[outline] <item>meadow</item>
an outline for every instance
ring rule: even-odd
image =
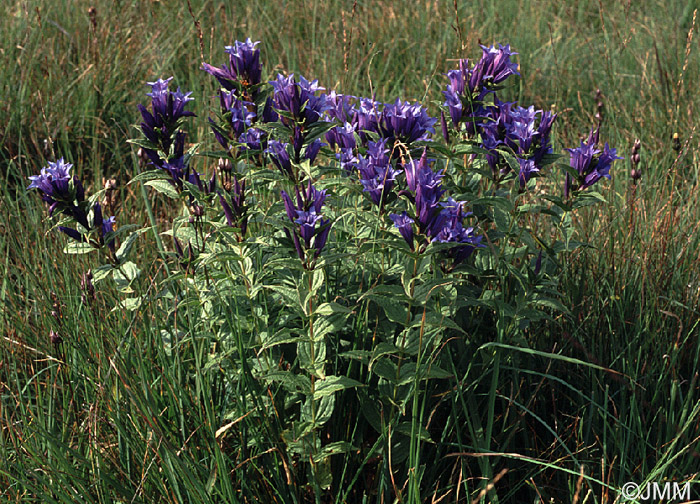
[[[300,1],[120,0],[9,0],[0,5],[0,140],[0,305],[0,502],[257,502],[376,503],[649,502],[624,496],[624,484],[690,483],[686,500],[700,499],[700,212],[697,84],[700,80],[698,0],[637,2],[451,1]],[[481,46],[510,45],[518,74],[488,81],[500,99],[536,109],[540,130],[546,114],[556,114],[548,152],[536,176],[520,182],[514,157],[523,142],[509,145],[493,169],[468,122],[453,121],[445,104],[449,71],[482,58]],[[295,109],[281,100],[296,84],[282,83],[277,74],[316,79],[326,91],[371,98],[387,110],[398,99],[425,107],[420,138],[379,126],[376,137],[355,131],[353,156],[383,159],[385,192],[371,193],[372,178],[349,174],[336,159],[341,140],[312,155],[316,139],[329,143],[330,125],[312,115],[320,90]],[[201,67],[229,62],[224,47],[249,38],[258,42],[262,87],[238,83],[227,96],[245,98],[266,138],[298,133],[299,143],[264,153],[216,141],[209,119],[231,121],[220,109],[220,81]],[[609,177],[564,197],[568,149],[578,147],[599,123],[600,144],[618,149]],[[149,137],[138,104],[155,111],[151,94],[171,75],[170,89],[192,92],[187,108],[197,116],[178,118],[165,147]],[[63,157],[88,194],[51,216],[28,178]],[[459,248],[420,218],[419,173],[436,176],[422,161],[424,147],[439,172],[441,207],[459,215]],[[177,128],[188,132],[178,168],[166,151],[177,152]],[[370,157],[374,141],[389,136],[395,147]],[[117,221],[113,231],[95,216],[95,202]],[[261,125],[266,96],[279,114]],[[463,216],[446,197],[468,201],[471,214]],[[58,229],[59,212],[75,230],[73,234]]]

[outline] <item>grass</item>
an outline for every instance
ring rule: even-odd
[[[242,441],[231,434],[247,422],[259,432],[244,405],[231,402],[230,386],[208,360],[208,342],[193,337],[171,347],[163,345],[167,299],[125,316],[116,291],[100,287],[96,299],[81,302],[80,275],[99,261],[60,255],[55,232],[47,233],[44,207],[26,190],[26,177],[57,156],[67,157],[96,192],[110,176],[120,180],[120,221],[147,225],[141,192],[125,184],[136,171],[136,157],[128,144],[148,80],[174,75],[176,84],[193,91],[198,119],[190,137],[204,140],[215,87],[199,68],[201,61],[221,63],[224,46],[247,37],[260,41],[266,72],[292,72],[315,78],[328,89],[390,101],[397,97],[440,103],[445,74],[459,57],[478,56],[477,43],[509,43],[519,54],[521,78],[505,95],[536,107],[557,106],[557,149],[575,145],[595,122],[597,88],[602,94],[604,123],[601,136],[627,158],[635,137],[642,140],[642,180],[634,187],[628,178],[629,159],[618,164],[602,192],[608,203],[576,214],[578,238],[594,246],[570,253],[560,288],[571,313],[526,334],[525,342],[476,347],[473,370],[457,381],[477,397],[497,396],[488,415],[463,392],[436,408],[431,432],[455,444],[426,453],[449,456],[441,466],[424,462],[418,498],[393,490],[408,502],[444,498],[443,502],[517,502],[524,501],[621,502],[617,489],[626,481],[698,480],[700,317],[697,83],[700,77],[696,0],[646,3],[589,1],[557,5],[534,0],[499,2],[415,2],[411,8],[393,1],[265,2],[68,1],[48,2],[6,1],[0,9],[0,60],[7,71],[0,76],[0,174],[2,178],[0,370],[0,496],[8,502],[174,502],[303,501],[309,497],[291,481],[285,459],[276,450],[273,421],[265,438]],[[393,473],[368,455],[351,489],[328,497],[331,502],[362,502],[362,486],[391,488]],[[137,245],[143,270],[139,287],[145,290],[162,275],[151,235],[144,235]],[[172,212],[159,198],[150,198],[159,224],[170,219]],[[455,370],[460,368],[473,348],[464,346],[455,355]],[[262,447],[254,459],[241,456],[241,445]],[[66,343],[54,348],[47,337],[56,328]],[[456,429],[449,418],[469,419],[471,431]],[[243,379],[240,394],[262,393]],[[197,333],[193,319],[184,318],[184,332]],[[493,480],[497,491],[483,491],[482,478]],[[199,171],[213,169],[200,160]]]

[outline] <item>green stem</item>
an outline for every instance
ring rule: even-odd
[[[141,192],[148,216],[151,227],[159,252],[165,268],[167,277],[170,278],[170,272],[166,258],[166,252],[161,239],[157,231],[157,223],[144,185],[140,183]]]

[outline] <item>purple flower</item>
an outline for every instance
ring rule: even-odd
[[[546,154],[551,153],[550,131],[556,115],[548,112],[537,110],[532,106],[525,108],[521,107],[514,103],[502,102],[496,98],[494,106],[488,108],[485,113],[486,121],[479,125],[483,148],[491,152],[485,157],[495,176],[508,173],[512,168],[495,149],[506,149],[511,151],[520,163],[519,176],[521,188],[536,173],[540,171],[540,164]]]
[[[245,42],[235,41],[233,46],[226,46],[225,50],[229,55],[229,65],[224,64],[222,67],[218,68],[204,62],[201,68],[217,79],[223,88],[233,92],[236,88],[233,81],[235,81],[245,88],[255,86],[261,82],[261,76],[262,66],[260,62],[259,51],[256,47],[259,42],[252,42],[249,37]]]
[[[610,179],[609,171],[613,161],[624,158],[616,156],[616,149],[611,149],[606,142],[603,152],[595,148],[598,140],[599,130],[595,129],[590,132],[587,142],[581,141],[579,148],[566,149],[570,154],[570,166],[578,172],[578,180],[572,180],[571,176],[567,174],[565,186],[565,194],[567,198],[571,191],[583,190],[593,185],[604,177]]]
[[[533,160],[525,160],[519,158],[518,160],[520,167],[518,177],[521,189],[525,187],[527,182],[532,178],[535,173],[539,172],[539,169]]]
[[[293,179],[294,178],[294,174],[289,153],[287,149],[288,144],[280,142],[276,140],[270,140],[268,148],[264,151],[269,154],[270,158],[280,171],[281,173]]]
[[[328,117],[342,123],[352,122],[353,117],[356,112],[355,108],[351,101],[355,99],[355,96],[338,94],[334,91],[330,91],[327,96],[327,103],[329,107],[326,113],[327,113]]]
[[[151,92],[145,95],[151,97],[152,115],[158,125],[160,123],[167,124],[176,121],[181,117],[194,116],[193,112],[184,110],[185,105],[189,102],[195,99],[190,97],[192,92],[183,93],[179,88],[174,92],[167,90],[172,77],[165,80],[159,79],[154,82],[147,82],[151,87]]]
[[[29,176],[31,183],[27,189],[38,189],[42,194],[42,198],[49,206],[49,214],[53,215],[56,210],[71,217],[79,223],[86,229],[90,228],[87,218],[85,195],[83,185],[77,177],[71,176],[70,171],[73,165],[60,158],[57,162],[49,162],[48,167],[43,167],[39,175]]]
[[[373,99],[363,97],[359,99],[359,108],[356,108],[354,121],[352,121],[355,125],[365,146],[368,140],[368,137],[364,132],[380,133],[379,124],[383,105]]]
[[[314,210],[308,211],[297,210],[297,218],[293,221],[301,227],[299,229],[301,237],[304,241],[305,246],[308,250],[311,246],[311,240],[315,234],[315,228],[317,223],[322,222],[322,216],[317,214]]]
[[[219,94],[222,115],[225,120],[219,125],[210,118],[209,119],[210,124],[217,140],[226,150],[230,149],[229,138],[239,138],[253,123],[257,117],[256,108],[254,103],[238,99],[235,94],[222,89]]]
[[[452,226],[445,226],[438,231],[432,241],[440,243],[459,243],[464,245],[450,248],[447,255],[453,259],[455,264],[459,264],[468,258],[477,248],[482,246],[481,241],[483,237],[476,234],[473,227],[465,228],[461,222],[457,222]]]
[[[340,149],[352,149],[356,148],[355,131],[355,126],[348,122],[345,122],[343,126],[338,126],[330,130],[326,135],[326,139],[331,147],[332,148],[338,147]]]
[[[415,193],[415,200],[416,216],[420,232],[430,236],[435,220],[439,213],[440,206],[439,201],[445,191],[442,187],[441,179],[443,178],[443,172],[434,172],[430,167],[425,149],[419,161],[413,160],[405,166],[406,179],[409,189]]]
[[[57,162],[49,162],[49,167],[43,167],[39,175],[29,176],[31,183],[28,187],[28,189],[38,188],[43,194],[44,200],[50,204],[55,200],[72,201],[74,197],[70,189],[70,184],[73,178],[70,174],[70,170],[73,165],[64,161],[61,157]]]
[[[222,206],[227,223],[230,226],[240,228],[240,238],[242,239],[246,234],[248,218],[247,213],[247,208],[245,204],[245,180],[239,181],[234,174],[228,184],[230,188],[227,191],[230,199],[227,199],[222,193],[218,193],[220,203]]]
[[[307,81],[304,77],[300,77],[300,81],[296,82],[292,73],[288,78],[278,74],[277,80],[269,81],[274,90],[274,104],[278,110],[290,116],[297,122],[303,123],[307,126],[318,121],[323,113],[332,108],[332,104],[328,102],[326,94],[316,95],[317,91],[325,90],[318,85],[318,80]],[[289,125],[289,117],[282,117],[282,122]]]
[[[346,121],[343,126],[337,126],[326,133],[325,137],[331,148],[337,148],[336,158],[340,161],[341,167],[347,171],[351,171],[356,163],[358,159],[355,152],[357,145],[355,137],[355,126]]]
[[[254,103],[243,101],[237,99],[233,99],[227,109],[227,112],[230,112],[231,116],[231,123],[235,137],[239,136],[244,132],[246,128],[250,127],[257,116]]]
[[[259,129],[255,128],[250,128],[241,135],[239,136],[238,141],[242,144],[241,149],[244,150],[253,150],[258,151],[263,150],[263,145],[266,139],[266,133]]]
[[[309,181],[307,187],[301,191],[295,186],[296,196],[296,205],[285,191],[281,191],[281,195],[287,216],[292,223],[297,225],[291,231],[285,226],[284,230],[286,235],[293,240],[298,257],[303,261],[307,260],[306,251],[314,250],[314,258],[317,258],[325,246],[331,227],[330,220],[322,218],[321,211],[326,198],[326,192],[317,190]]]
[[[315,160],[322,146],[326,144],[319,139],[316,139],[307,146],[304,155],[305,158],[312,162]]]
[[[441,131],[444,139],[447,144],[449,144],[450,140],[449,132],[444,111],[441,111],[440,119]]]
[[[419,232],[431,242],[446,243],[461,243],[465,246],[451,248],[447,254],[457,264],[467,258],[480,244],[482,237],[475,234],[473,227],[464,227],[463,220],[471,213],[463,211],[467,203],[448,198],[446,202],[440,201],[445,192],[441,181],[443,177],[442,171],[436,173],[430,167],[425,150],[419,161],[413,161],[405,166],[408,189],[416,194],[414,198],[416,221]],[[404,214],[400,216],[392,213],[391,218],[413,250],[413,228],[409,225],[415,222]]]
[[[378,142],[370,142],[367,151],[367,157],[360,157],[356,164],[360,180],[364,187],[364,191],[368,192],[373,203],[381,208],[384,204],[394,185],[398,171],[391,167],[388,155],[388,149],[385,148],[386,140],[382,140]]]
[[[419,103],[411,104],[397,99],[395,103],[386,105],[382,111],[379,121],[379,129],[382,135],[389,140],[389,145],[393,146],[396,140],[406,144],[416,141],[429,139],[431,133],[435,133],[434,126],[438,119],[429,116],[426,110]]]
[[[115,221],[115,217],[111,215],[108,219],[103,219],[101,209],[99,203],[95,203],[93,212],[94,214],[95,226],[97,229],[102,243],[105,243],[113,252],[115,249],[115,242],[113,236],[109,241],[105,241],[106,236],[114,230]],[[98,225],[98,220],[101,221]],[[98,214],[99,211],[99,218]]]
[[[142,104],[137,105],[142,117],[141,130],[146,138],[157,147],[155,149],[145,148],[145,153],[156,166],[161,167],[166,160],[161,158],[158,149],[167,156],[171,155],[170,150],[173,143],[173,134],[182,118],[194,116],[193,112],[185,110],[186,104],[194,99],[189,97],[192,92],[184,93],[179,88],[174,92],[167,90],[172,77],[165,80],[161,79],[146,83],[151,86],[151,93],[146,93],[151,99],[151,109],[150,113]]]
[[[83,234],[78,231],[74,229],[63,226],[58,226],[58,229],[65,234],[71,238],[79,242],[81,242],[85,241],[84,238]]]
[[[402,212],[402,214],[390,214],[390,217],[396,228],[397,227],[400,233],[409,246],[411,250],[414,250],[414,235],[413,226],[414,220],[409,217],[406,212]]]
[[[463,210],[467,203],[449,198],[447,202],[441,204],[442,209],[439,215],[435,221],[431,230],[432,242],[443,243],[461,243],[466,245],[452,248],[448,251],[447,255],[453,259],[455,264],[462,262],[469,257],[476,248],[481,246],[482,236],[476,234],[473,227],[464,228],[463,219],[472,214]]]
[[[259,41],[253,42],[248,37],[245,42],[235,41],[233,46],[227,46],[225,49],[230,56],[231,69],[235,74],[238,81],[244,86],[255,85],[261,82],[261,71],[262,67],[259,57],[260,51],[256,47]]]
[[[276,122],[280,119],[278,113],[274,110],[273,106],[274,104],[272,98],[268,97],[265,102],[263,109],[262,116],[262,123],[271,123]]]
[[[479,102],[483,100],[487,94],[493,91],[494,86],[502,82],[511,75],[519,75],[516,63],[510,61],[511,56],[518,53],[511,52],[509,45],[503,46],[499,43],[498,48],[482,46],[482,58],[472,67],[468,59],[459,60],[459,68],[449,71],[446,75],[450,82],[443,93],[445,97],[444,105],[448,108],[452,121],[456,128],[465,117],[477,117],[481,115]],[[468,132],[473,133],[470,126]]]
[[[518,71],[518,65],[510,61],[510,57],[519,53],[511,52],[509,44],[505,46],[498,44],[498,49],[493,46],[488,47],[481,45],[483,53],[481,60],[476,66],[480,68],[474,73],[480,73],[482,82],[487,81],[494,84],[498,84],[502,82],[511,75],[520,75]]]
[[[48,167],[43,167],[39,175],[28,177],[32,181],[28,189],[37,189],[42,192],[42,199],[50,205],[50,216],[57,210],[75,220],[82,228],[76,229],[65,226],[58,226],[59,230],[76,241],[83,242],[87,241],[86,234],[96,230],[99,238],[100,244],[104,244],[105,235],[112,231],[115,219],[111,217],[104,220],[101,205],[96,202],[92,208],[92,221],[88,220],[89,203],[85,198],[84,189],[78,178],[69,174],[73,164],[67,163],[62,158],[55,162],[49,162]],[[114,250],[114,239],[112,238],[106,245]]]
[[[343,168],[346,172],[350,173],[355,169],[359,159],[356,155],[355,149],[351,148],[342,148],[339,153],[336,154],[336,158],[339,160],[341,168]]]

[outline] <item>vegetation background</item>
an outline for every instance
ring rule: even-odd
[[[698,87],[700,72],[697,0],[545,2],[536,0],[472,1],[279,1],[7,0],[0,5],[0,285],[0,501],[6,502],[114,502],[115,487],[136,502],[208,502],[212,473],[202,468],[206,459],[221,455],[216,442],[162,412],[189,410],[205,424],[215,405],[199,403],[193,390],[164,389],[152,394],[141,386],[158,373],[174,384],[182,370],[152,330],[152,312],[129,316],[109,310],[117,293],[102,289],[97,296],[102,309],[87,311],[81,301],[80,274],[97,264],[94,259],[61,255],[61,238],[46,233],[45,210],[39,199],[26,193],[27,177],[57,157],[66,157],[95,191],[110,177],[121,183],[118,222],[146,224],[143,202],[128,181],[136,171],[136,155],[127,141],[139,119],[136,104],[144,101],[145,82],[174,75],[176,85],[193,92],[198,119],[190,137],[207,137],[206,117],[215,105],[215,82],[200,70],[201,62],[224,62],[223,46],[248,37],[259,41],[265,73],[292,72],[316,79],[328,89],[389,102],[397,98],[421,100],[436,112],[447,73],[460,57],[479,57],[478,44],[509,43],[519,54],[521,78],[504,93],[524,105],[556,109],[555,151],[576,145],[602,112],[602,137],[628,159],[614,166],[611,180],[598,187],[609,203],[576,215],[579,237],[595,246],[569,255],[562,289],[569,312],[530,337],[530,348],[590,363],[587,367],[544,357],[520,393],[541,427],[529,433],[528,449],[539,454],[528,479],[510,483],[524,494],[502,492],[502,502],[517,502],[517,495],[566,502],[619,502],[618,488],[626,481],[694,481],[693,495],[700,498],[700,383],[700,224]],[[145,235],[139,244],[148,279],[158,275],[155,248]],[[629,176],[629,152],[636,137],[641,140],[641,180],[634,186]],[[57,307],[72,343],[56,348],[49,339]],[[123,356],[119,350],[126,337],[138,341],[140,350]],[[155,214],[165,221],[170,210],[154,199]],[[469,496],[451,493],[444,502],[469,502]],[[193,489],[185,499],[171,489],[178,485]],[[579,470],[564,469],[567,457],[577,459]],[[562,454],[559,445],[565,441],[571,452]],[[127,466],[140,457],[140,468]],[[189,450],[179,448],[190,437]],[[125,474],[109,472],[119,465]]]

